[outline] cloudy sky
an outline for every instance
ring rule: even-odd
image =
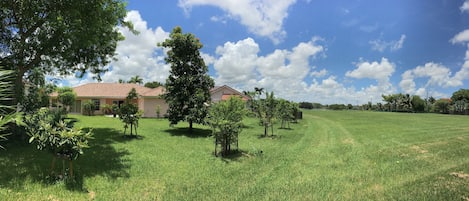
[[[251,90],[255,87],[262,87],[269,91],[274,91],[276,96],[296,101],[318,102],[325,104],[335,103],[358,104],[381,101],[381,94],[400,93],[416,94],[423,97],[432,96],[437,98],[450,97],[453,92],[461,88],[469,88],[469,0],[395,0],[391,1],[359,0],[212,0],[145,1],[129,0],[127,20],[132,21],[139,35],[134,35],[125,29],[120,29],[126,39],[117,45],[117,60],[110,65],[111,71],[103,75],[103,82],[116,82],[120,79],[128,80],[132,76],[139,75],[145,82],[156,81],[165,82],[170,67],[164,63],[165,51],[155,45],[159,42],[164,41],[175,26],[181,26],[184,32],[190,32],[200,39],[204,46],[201,51],[216,85],[228,85],[239,90]],[[94,82],[90,76],[83,79],[66,78],[65,85],[74,86],[88,82]]]

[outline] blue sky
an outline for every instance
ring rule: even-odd
[[[205,46],[201,52],[217,85],[227,84],[239,90],[251,90],[255,87],[262,87],[269,91],[274,91],[276,96],[296,101],[319,102],[325,104],[335,103],[354,104],[381,101],[381,94],[400,93],[416,94],[421,96],[450,97],[453,92],[461,88],[469,88],[469,0],[401,0],[387,1],[365,0],[227,0],[223,1],[215,0],[144,1],[130,0],[127,7],[129,11],[127,19],[133,22],[140,35],[133,35],[127,30],[119,28],[126,37],[117,47],[117,60],[110,65],[111,71],[103,75],[103,82],[115,82],[119,79],[127,79],[136,75],[143,77],[145,82],[154,81],[165,82],[170,67],[164,62],[165,50],[155,45],[167,38],[174,26],[181,26],[184,32],[190,32],[197,36]],[[67,78],[67,84],[72,86],[94,81],[90,77],[83,79]]]

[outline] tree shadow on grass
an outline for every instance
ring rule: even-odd
[[[258,139],[279,139],[283,137],[280,135],[275,135],[277,134],[271,135],[267,135],[267,136],[263,134],[259,134],[261,135],[258,135]]]
[[[183,136],[193,138],[204,138],[209,137],[212,135],[212,131],[210,129],[194,128],[193,128],[191,133],[189,129],[189,128],[170,128],[163,131],[166,132],[173,136]]]
[[[243,150],[233,150],[231,153],[225,156],[218,156],[223,162],[228,163],[234,162],[238,162],[242,160],[247,158],[251,158],[261,156],[263,155],[263,151],[261,150],[260,150],[256,152],[251,152]]]
[[[112,180],[124,177],[129,177],[128,169],[130,168],[130,160],[126,159],[126,156],[131,154],[125,149],[116,149],[112,144],[117,143],[115,139],[122,137],[117,130],[105,128],[93,128],[93,135],[94,139],[89,140],[89,144],[90,148],[84,150],[84,154],[79,158],[73,162],[74,173],[74,177],[63,180],[67,190],[87,192],[82,185],[86,177],[102,176]],[[51,164],[53,157],[50,153],[44,150],[42,151],[37,150],[35,145],[22,142],[13,142],[5,145],[6,150],[0,156],[0,168],[3,172],[0,175],[0,188],[11,189],[17,191],[23,190],[28,182],[41,183],[44,185],[53,185],[58,183],[57,174],[51,176],[50,171]],[[55,167],[55,172],[62,173],[62,160],[57,159]],[[63,167],[68,168],[68,160]]]

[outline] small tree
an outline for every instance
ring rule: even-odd
[[[232,96],[230,99],[212,105],[209,110],[209,114],[207,118],[207,123],[211,126],[213,135],[215,139],[215,150],[214,152],[217,156],[217,147],[221,146],[220,155],[225,156],[232,152],[232,146],[235,146],[238,150],[238,136],[242,129],[242,120],[245,113],[245,103],[240,99],[242,98]]]
[[[84,115],[91,116],[95,115],[94,114],[95,108],[96,107],[95,103],[91,100],[88,100],[84,102],[82,106],[83,106],[83,111]]]
[[[271,129],[271,134],[273,137],[274,133],[273,125],[274,123],[274,119],[276,115],[276,106],[277,102],[274,97],[274,93],[272,92],[270,93],[266,92],[266,97],[265,99],[261,99],[255,100],[253,102],[254,110],[258,117],[260,121],[260,124],[263,125],[264,129],[264,136],[267,136],[269,126]]]
[[[58,94],[57,98],[58,102],[62,104],[63,105],[65,110],[63,110],[67,113],[72,105],[74,104],[76,98],[76,94],[71,87],[62,87],[57,89]]]
[[[134,135],[133,134],[133,130],[135,130],[135,135],[137,135],[137,133],[138,121],[141,115],[138,109],[137,103],[133,103],[134,100],[138,98],[138,95],[135,89],[133,87],[126,98],[125,102],[121,107],[119,110],[119,117],[124,124],[124,136],[126,132],[126,131],[130,124],[130,136]]]
[[[53,156],[51,167],[51,172],[54,172],[56,159],[62,159],[62,161],[69,160],[69,176],[73,178],[73,161],[83,154],[83,150],[88,147],[88,140],[92,138],[91,131],[85,132],[82,130],[73,128],[72,122],[63,120],[63,117],[59,111],[51,111],[46,108],[41,108],[38,112],[30,115],[27,115],[25,119],[27,133],[30,135],[29,143],[36,142],[38,150],[48,150]],[[65,166],[62,169],[62,176],[65,176]]]
[[[288,126],[288,128],[290,128],[290,124],[289,123],[295,119],[294,108],[292,103],[288,101],[283,99],[279,99],[277,103],[277,111],[278,117],[281,121],[281,128],[286,128],[287,124]]]

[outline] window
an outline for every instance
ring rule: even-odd
[[[100,110],[100,100],[98,99],[92,99],[93,103],[94,101],[95,106],[95,110]]]

